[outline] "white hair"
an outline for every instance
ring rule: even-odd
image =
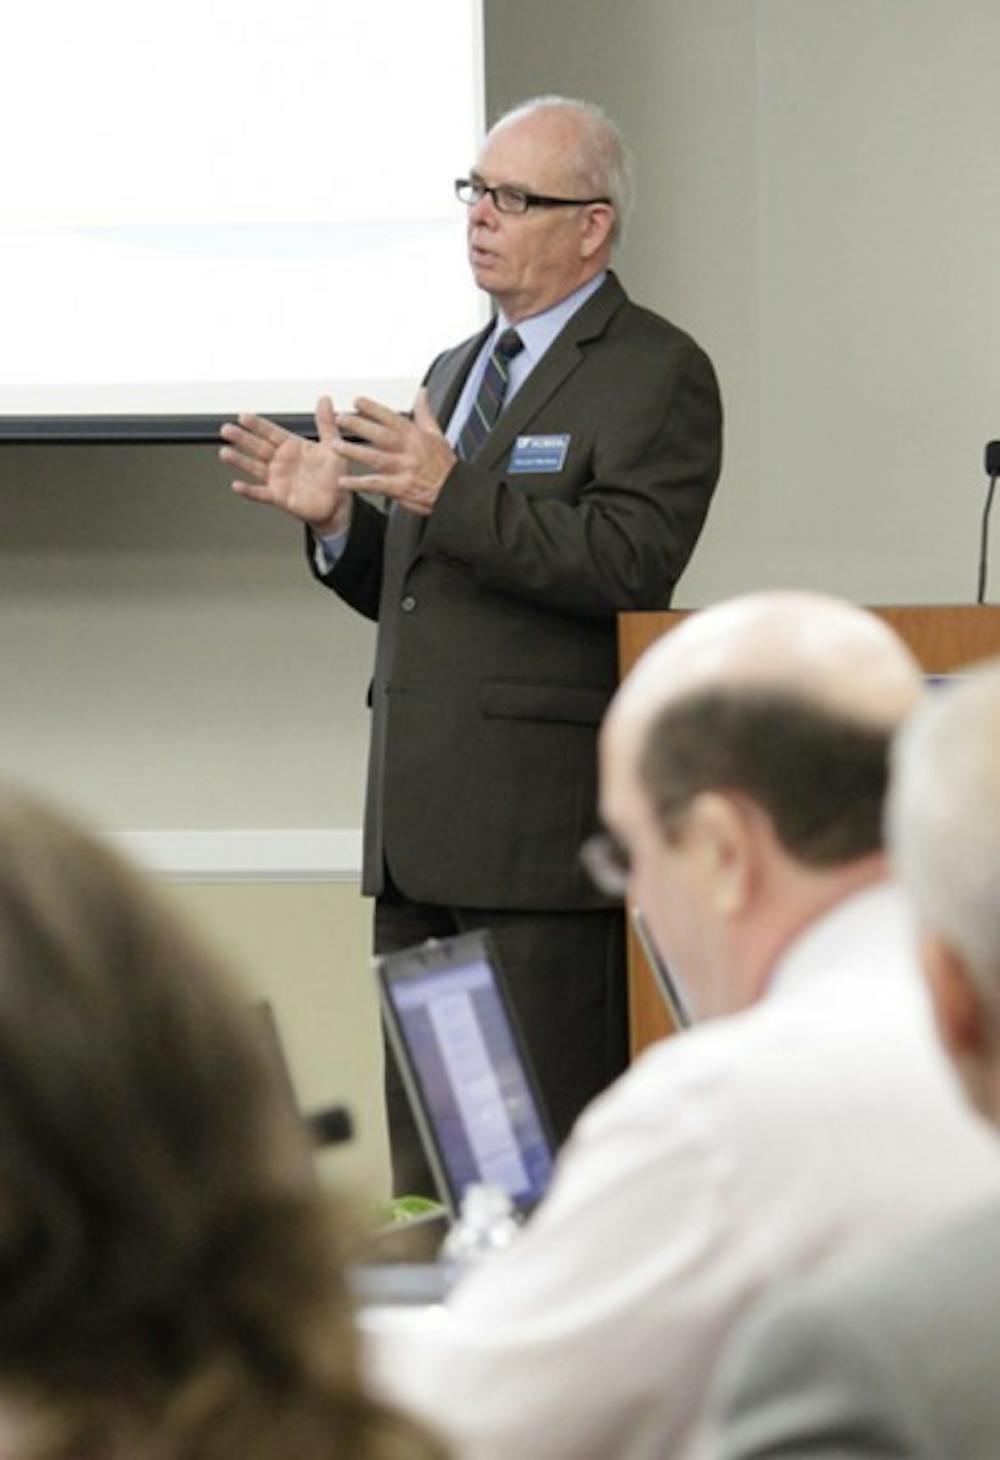
[[[564,111],[578,119],[581,124],[580,139],[574,153],[568,160],[576,181],[587,196],[608,197],[615,212],[610,241],[616,245],[621,239],[634,202],[633,164],[629,149],[619,128],[597,103],[554,95],[543,95],[528,99],[501,116],[491,131],[542,110]]]
[[[892,777],[886,812],[888,843],[901,879],[913,901],[921,928],[938,935],[964,957],[970,973],[996,1009],[1000,1012],[1000,660],[995,660],[954,683],[937,686],[898,736],[892,752]]]

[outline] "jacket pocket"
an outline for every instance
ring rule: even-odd
[[[482,704],[485,717],[578,724],[596,726],[602,720],[610,695],[602,689],[585,686],[570,686],[511,681],[487,681],[482,687]]]

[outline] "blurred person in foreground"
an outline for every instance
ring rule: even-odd
[[[1000,1387],[997,1383],[996,1345],[1000,1307],[1000,1198],[994,1198],[940,1226],[919,1241],[854,1255],[761,1308],[738,1334],[719,1376],[704,1453],[720,1460],[761,1460],[765,1457],[912,1457],[917,1460],[995,1460],[1000,1453]],[[889,838],[900,876],[916,907],[922,960],[941,1037],[969,1099],[994,1127],[1000,1124],[1000,660],[969,679],[939,690],[904,731],[895,750],[889,806]],[[912,1158],[926,1183],[936,1180],[935,1133],[926,1132]]]
[[[19,793],[0,789],[0,1452],[6,1460],[419,1460],[438,1460],[443,1452],[410,1422],[370,1399],[358,1378],[356,1339],[342,1269],[344,1230],[312,1178],[304,1134],[277,1079],[253,1011],[241,1004],[207,956],[132,870],[73,822]]]
[[[737,1318],[768,1289],[870,1234],[897,1234],[1000,1189],[1000,1155],[988,1131],[961,1101],[933,1031],[907,907],[889,878],[881,831],[889,739],[924,693],[920,668],[900,640],[874,615],[833,599],[801,593],[766,593],[733,600],[692,615],[645,654],[614,700],[600,737],[600,804],[606,832],[587,857],[605,885],[630,894],[697,1017],[693,1029],[652,1047],[576,1124],[549,1192],[512,1248],[464,1278],[444,1311],[429,1318],[421,1341],[393,1330],[391,1314],[367,1316],[373,1377],[449,1429],[467,1460],[686,1457],[717,1353]]]

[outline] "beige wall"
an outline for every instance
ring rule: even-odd
[[[369,964],[370,904],[359,899],[356,886],[331,884],[172,884],[168,895],[229,958],[251,997],[271,1002],[301,1110],[311,1113],[329,1105],[346,1104],[353,1110],[356,1138],[348,1145],[329,1148],[320,1159],[324,1177],[353,1186],[376,1200],[388,1189],[388,1162],[381,1098],[381,1055],[376,994]]]
[[[0,448],[0,772],[37,787],[113,831],[358,828],[361,815],[371,626],[343,611],[306,577],[300,533],[292,524],[232,498],[212,448],[32,448]],[[226,950],[256,996],[271,999],[303,1108],[344,1101],[355,1111],[357,1138],[351,1147],[323,1157],[323,1172],[380,1198],[388,1183],[381,1089],[381,1054],[369,955],[370,911],[349,868],[347,882],[213,882],[169,886],[187,915]]]
[[[619,266],[634,296],[690,327],[719,366],[727,412],[726,464],[715,509],[677,600],[689,606],[766,583],[804,583],[873,602],[966,599],[974,587],[983,441],[1000,434],[1000,358],[989,325],[1000,314],[1000,191],[994,186],[1000,118],[1000,7],[987,0],[485,0],[489,114],[533,92],[559,90],[600,99],[621,122],[637,152],[641,201]],[[360,816],[367,683],[373,632],[306,581],[295,527],[232,498],[211,448],[4,448],[0,452],[0,769],[42,786],[115,829],[357,827]],[[337,1168],[374,1186],[385,1180],[374,1009],[367,971],[367,912],[350,885],[216,884],[175,889],[193,916],[234,950],[255,986],[273,997],[305,1103],[344,1096],[361,1112],[361,1140]]]
[[[334,598],[307,579],[301,531],[290,520],[249,505],[230,494],[227,476],[210,447],[5,447],[0,450],[0,661],[4,676],[4,713],[0,722],[0,764],[42,784],[114,828],[358,826],[362,801],[367,681],[373,634],[370,624],[336,609]]]

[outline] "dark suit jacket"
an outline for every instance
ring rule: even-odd
[[[736,1333],[716,1381],[710,1418],[697,1453],[699,1460],[841,1460],[848,1455],[873,1460],[991,1460],[1000,1455],[1000,1386],[997,1382],[996,1341],[1000,1294],[1000,1199],[888,1254],[871,1252],[830,1265],[808,1282],[758,1308]]]
[[[387,514],[358,498],[346,549],[333,570],[313,572],[353,607],[379,622],[365,836],[364,892],[381,891],[384,854],[398,886],[412,899],[455,906],[560,910],[602,905],[578,867],[577,848],[595,824],[595,732],[616,682],[616,615],[619,610],[664,608],[699,535],[720,468],[721,408],[712,363],[690,337],[659,317],[632,304],[612,274],[571,320],[519,390],[474,459],[454,466],[429,518],[394,508]],[[446,424],[484,338],[482,333],[436,359],[425,381],[437,419]],[[514,439],[525,434],[566,435],[570,445],[561,472],[507,475]]]

